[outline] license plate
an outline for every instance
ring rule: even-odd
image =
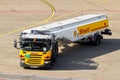
[[[31,68],[38,68],[38,66],[31,66]]]

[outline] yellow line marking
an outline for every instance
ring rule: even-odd
[[[49,20],[49,19],[53,18],[53,17],[55,14],[55,10],[54,6],[45,0],[40,0],[42,1],[48,5],[51,9],[52,11],[52,15],[48,18],[45,20],[41,22],[45,23],[43,22],[48,22]],[[41,23],[40,22],[40,24],[41,24]]]
[[[67,16],[74,14],[80,11],[78,10],[76,10],[76,11],[62,15],[54,18],[50,19],[51,21],[54,20]],[[83,8],[80,10],[85,10],[90,8],[94,6],[87,6]],[[97,5],[105,2],[109,0],[104,0],[102,1],[101,1],[95,4]]]
[[[9,34],[14,34],[12,33],[18,32],[22,30],[36,26],[47,22],[50,21],[54,20],[67,16],[74,14],[80,11],[77,10],[73,12],[62,15],[54,18],[51,17],[53,17],[55,13],[55,9],[54,6],[53,6],[48,2],[45,0],[40,0],[42,1],[48,5],[49,5],[52,10],[52,15],[48,18],[45,20],[41,22],[39,22],[35,24],[21,28],[17,29],[18,30],[11,31],[7,33],[3,34],[0,35],[0,37],[2,37]],[[90,8],[94,6],[93,5],[91,6],[87,6],[81,9],[81,10],[85,10]],[[105,2],[109,0],[103,0],[97,3],[95,4],[97,5]]]
[[[45,0],[40,0],[43,2],[48,5],[51,9],[52,11],[52,15],[46,19],[40,22],[27,26],[23,27],[13,31],[8,32],[4,34],[0,34],[0,38],[1,37],[11,34],[18,32],[22,30],[36,26],[37,26],[44,23],[48,22],[51,18],[53,18],[55,14],[55,10],[54,6]]]

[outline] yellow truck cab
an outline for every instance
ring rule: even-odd
[[[20,42],[19,40],[20,46],[20,51],[19,55],[20,61],[20,65],[25,68],[40,68],[38,67],[50,68],[55,61],[58,54],[58,46],[56,41],[55,40],[54,38],[53,40],[53,35],[49,35],[49,34],[44,32],[44,33],[41,34],[43,35],[39,34],[42,32],[37,31],[32,31],[32,33],[30,34],[25,33],[21,33],[20,38]]]

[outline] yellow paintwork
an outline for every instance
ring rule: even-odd
[[[24,60],[25,64],[33,66],[37,66],[44,65],[44,61],[46,60],[50,60],[51,58],[52,51],[51,50],[47,52],[43,52],[33,51],[28,51],[20,50],[20,55],[21,55],[25,56],[26,54],[33,55],[40,55],[42,57],[38,58],[40,57],[36,58],[30,58],[24,57],[24,59],[25,61]],[[32,62],[35,62],[34,59],[36,59],[40,60],[40,63],[38,64],[29,64],[28,61],[30,60]],[[48,56],[50,57],[46,59],[45,57]],[[44,54],[45,53],[47,54]],[[33,60],[33,61],[32,61],[32,60]]]
[[[77,36],[78,35],[79,36],[90,33],[91,32],[92,32],[105,28],[109,27],[108,26],[108,19],[104,20],[96,22],[91,23],[86,25],[80,26],[77,28],[78,32]],[[75,38],[76,36],[75,35],[75,31],[74,34]]]

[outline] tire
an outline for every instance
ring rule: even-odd
[[[32,69],[29,67],[22,67],[25,69]]]
[[[57,58],[58,56],[58,43],[56,43],[55,48],[55,52]]]
[[[94,35],[94,40],[92,42],[93,46],[95,46],[100,45],[101,41],[101,40],[103,37],[101,35],[97,34]]]
[[[58,55],[58,44],[57,41],[53,47],[53,56],[52,54],[53,59],[57,57]]]
[[[52,68],[53,64],[53,60],[51,58],[51,63],[47,65],[44,69],[49,70]]]
[[[52,66],[54,62],[55,64],[56,60],[56,54],[55,52],[52,56],[51,63]]]
[[[24,68],[25,69],[32,69],[30,67],[21,62],[20,61],[20,66]]]
[[[55,51],[53,59],[54,64],[56,61],[57,56],[58,58],[58,43],[56,41],[55,47]]]
[[[47,66],[43,68],[46,70],[50,70],[51,69],[51,65],[47,65]]]

